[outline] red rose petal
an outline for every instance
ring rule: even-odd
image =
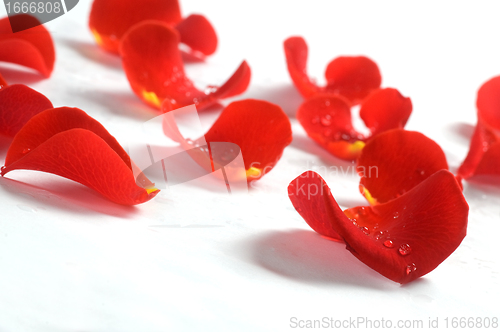
[[[384,203],[400,196],[414,187],[441,169],[448,169],[448,165],[443,151],[439,145],[419,132],[406,131],[401,129],[394,129],[378,135],[366,143],[357,162],[357,170],[361,177],[360,186],[362,193],[372,205],[379,203]]]
[[[475,175],[500,175],[500,167],[498,167],[498,144],[500,144],[500,76],[491,79],[482,85],[478,92],[477,100],[478,120],[474,133],[472,137],[468,154],[458,171],[458,175],[463,178],[467,179]]]
[[[291,143],[292,139],[291,125],[289,119],[279,106],[273,104],[268,102],[259,100],[248,99],[234,102],[228,105],[214,124],[205,135],[206,142],[229,142],[237,144],[241,150],[247,172],[247,177],[248,181],[257,180],[270,171],[280,159],[285,147]]]
[[[218,41],[215,30],[209,21],[202,15],[193,14],[184,19],[175,27],[180,35],[180,41],[191,48],[191,50],[200,52],[206,55],[212,55],[216,50]]]
[[[456,249],[466,235],[468,207],[460,188],[453,174],[445,170],[440,170],[405,194],[394,200],[372,207],[358,207],[342,211],[334,200],[329,198],[323,199],[326,206],[320,209],[328,212],[330,225],[317,225],[318,219],[307,220],[313,229],[327,229],[331,232],[336,232],[344,241],[348,250],[360,260],[373,269],[391,280],[404,284],[414,280],[428,273],[434,269]],[[296,188],[300,186],[324,188],[318,195],[330,192],[320,175],[313,176],[310,171],[298,177],[291,184]],[[308,201],[306,194],[296,197],[295,200]],[[315,197],[314,202],[322,199]],[[307,203],[301,202],[302,206]]]
[[[307,171],[290,183],[288,187],[288,192],[289,198],[297,211],[304,219],[312,229],[323,236],[330,238],[334,240],[344,242],[332,226],[331,220],[335,217],[335,210],[330,208],[336,204],[328,186],[316,172],[311,171]]]
[[[159,192],[156,188],[146,189],[137,186],[132,170],[132,165],[129,157],[116,140],[106,130],[103,126],[79,109],[63,107],[47,110],[33,117],[19,132],[15,137],[8,151],[5,164],[2,170],[2,176],[13,170],[21,169],[38,170],[58,175],[80,183],[97,191],[109,199],[119,204],[132,205],[143,203],[154,197]],[[140,179],[147,188],[153,185],[146,179]]]
[[[179,36],[174,29],[166,25],[151,21],[145,21],[131,28],[123,38],[120,49],[124,68],[133,91],[148,104],[156,108],[160,108],[163,101],[170,102],[173,109],[193,104],[200,110],[216,103],[218,98],[226,98],[240,93],[247,89],[250,79],[250,69],[245,61],[228,81],[218,89],[205,93],[198,90],[185,74],[181,54],[178,48]]]
[[[339,96],[331,95],[317,95],[306,100],[299,108],[297,112],[297,119],[301,124],[311,138],[335,156],[341,159],[348,160],[355,160],[364,146],[365,137],[355,130],[352,125],[350,108],[345,99]]]
[[[172,26],[180,22],[181,18],[180,8],[178,0],[145,0],[138,2],[134,0],[94,0],[91,10],[89,20],[89,27],[93,34],[99,46],[108,51],[114,53],[119,54],[119,44],[122,37],[132,26],[145,20],[156,20]]]
[[[353,104],[359,103],[374,90],[380,87],[381,83],[381,75],[377,64],[367,57],[361,56],[343,56],[335,59],[328,64],[325,74],[328,83],[326,89],[328,92],[342,95],[346,98]]]
[[[0,134],[12,137],[35,115],[45,110],[53,108],[52,103],[45,96],[30,88],[21,84],[15,84],[0,89]]]
[[[10,17],[10,22],[8,16],[0,20],[0,61],[3,61],[18,64],[36,70],[46,77],[50,76],[53,70],[55,59],[55,53],[54,44],[50,34],[43,25],[39,25],[24,31],[13,33],[10,24],[25,25],[33,25],[40,24],[38,20],[34,17],[26,14],[21,14]]]
[[[1,74],[0,72],[0,89],[1,89],[9,84],[7,84],[7,83]]]
[[[302,37],[291,37],[284,41],[284,47],[288,70],[292,80],[299,92],[306,98],[310,97],[322,91],[322,89],[312,82],[307,73],[308,46]]]
[[[404,127],[412,111],[412,103],[410,98],[402,96],[398,90],[391,88],[386,88],[377,90],[369,95],[363,102],[360,109],[360,116],[366,126],[370,129],[372,136],[376,135],[387,130]]]

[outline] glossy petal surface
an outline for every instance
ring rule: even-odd
[[[229,142],[237,144],[241,150],[248,176],[249,181],[258,179],[269,172],[280,159],[285,147],[291,143],[292,139],[292,134],[290,121],[280,107],[271,103],[264,101],[248,99],[234,102],[227,106],[214,124],[205,135],[206,142]]]
[[[439,145],[419,132],[406,131],[401,129],[394,129],[376,136],[366,144],[357,162],[357,169],[361,177],[360,186],[362,192],[371,204],[384,203],[400,196],[413,188],[441,169],[448,169],[448,165],[443,151]]]
[[[322,234],[335,231],[346,244],[346,248],[361,261],[387,278],[402,284],[412,281],[432,271],[456,249],[466,235],[468,212],[468,206],[462,194],[461,189],[452,173],[442,170],[434,174],[405,194],[389,202],[372,207],[359,207],[348,209],[343,212],[333,198],[314,198],[313,201],[323,201],[325,205],[321,210],[328,211],[329,225],[324,222],[326,218],[305,220],[313,229],[322,229]],[[309,171],[295,179],[290,185],[323,188],[317,195],[324,195],[330,191],[321,177]],[[295,199],[301,200],[300,205],[291,200],[295,207],[303,209],[309,200],[306,194]]]
[[[127,30],[136,24],[146,20],[156,20],[172,26],[180,22],[182,18],[179,5],[178,0],[143,0],[139,2],[132,0],[94,0],[91,10],[89,20],[89,27],[93,34],[99,46],[110,52],[118,54],[120,40]]]
[[[215,30],[211,24],[203,15],[193,14],[184,19],[175,27],[180,35],[180,42],[190,47],[191,51],[200,52],[204,55],[212,55],[216,50],[218,42],[217,36]]]
[[[0,20],[0,61],[13,63],[34,69],[49,78],[53,70],[55,61],[55,53],[54,44],[51,35],[43,25],[39,25],[27,30],[13,33],[10,25],[9,18],[6,17]],[[29,15],[21,14],[10,18],[13,24],[26,25],[32,25],[39,23],[37,19]]]
[[[47,110],[33,117],[17,134],[8,151],[4,168],[2,168],[2,176],[13,170],[23,169],[43,171],[61,176],[83,184],[97,191],[109,199],[119,204],[130,205],[140,204],[149,200],[156,195],[159,191],[153,188],[147,189],[137,186],[132,170],[130,158],[116,140],[96,121],[79,109],[63,107]],[[149,188],[151,184],[145,180],[146,187]]]
[[[30,88],[21,84],[15,84],[0,89],[0,134],[12,137],[35,115],[45,110],[53,108],[52,104],[45,96]]]
[[[123,38],[121,46],[121,53],[124,68],[133,91],[148,104],[159,109],[163,102],[170,102],[172,110],[187,105],[196,104],[198,111],[215,103],[221,98],[226,98],[243,92],[249,85],[251,73],[247,63],[243,62],[230,79],[219,88],[213,89],[207,93],[199,91],[190,79],[186,77],[180,51],[178,47],[180,39],[177,31],[167,25],[156,22],[148,21],[139,24],[130,29]]]

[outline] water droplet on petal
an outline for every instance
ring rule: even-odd
[[[313,125],[314,124],[318,124],[320,121],[320,117],[318,116],[314,116],[316,117],[313,117],[311,121]]]
[[[297,206],[296,211],[300,213],[301,211],[302,213],[302,210],[299,206],[298,208]]]
[[[333,139],[336,141],[340,140],[342,136],[342,134],[338,132],[334,134]]]
[[[357,224],[357,220],[354,218],[352,218],[350,219],[355,226],[359,225]]]
[[[412,250],[409,244],[402,244],[399,248],[398,250],[400,254],[404,256],[410,254]]]
[[[360,228],[365,235],[369,235],[370,233],[370,232],[368,228],[369,227],[362,227]]]
[[[24,154],[28,153],[31,149],[30,148],[26,148],[24,149],[23,149],[22,153]]]
[[[383,245],[388,248],[393,248],[394,245],[392,240],[387,240],[383,242]]]
[[[323,134],[325,137],[329,137],[332,133],[332,130],[328,129],[326,129],[323,133]]]
[[[408,275],[413,272],[417,270],[417,268],[415,264],[416,263],[412,263],[408,265],[407,264],[406,270],[406,274]]]
[[[331,124],[331,115],[328,114],[324,116],[321,119],[321,124],[324,126],[330,126]]]
[[[358,208],[358,209],[357,213],[362,216],[366,216],[367,212],[366,208],[365,207],[362,207]]]
[[[384,232],[382,231],[378,231],[374,236],[376,240],[379,240],[384,234]]]
[[[326,100],[325,102],[325,106],[328,106],[326,107],[330,106],[330,100]]]
[[[395,211],[397,212],[394,212],[393,217],[395,219],[397,219],[399,216],[399,212]]]

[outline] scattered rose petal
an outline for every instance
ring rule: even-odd
[[[403,195],[391,201],[374,206],[356,207],[342,211],[330,193],[328,186],[317,173],[310,171],[306,172],[292,181],[288,188],[289,196],[295,207],[313,229],[323,235],[342,239],[351,253],[368,266],[389,279],[404,284],[414,280],[432,271],[456,249],[466,235],[468,207],[457,181],[453,175],[446,170],[440,170]],[[319,218],[315,214],[316,210],[320,211]]]
[[[374,90],[380,87],[381,81],[381,75],[377,65],[369,58],[362,56],[349,57],[345,56],[339,57],[330,62],[326,69],[325,76],[327,80],[327,84],[324,88],[319,86],[307,75],[307,68],[308,48],[305,40],[301,37],[291,37],[284,41],[284,46],[288,69],[290,75],[295,85],[301,94],[306,98],[311,97],[319,93],[324,93],[339,94],[348,100],[350,105],[354,105],[359,103]]]
[[[16,135],[7,153],[5,164],[0,175],[5,176],[8,172],[21,169],[42,171],[58,175],[80,183],[95,190],[116,203],[126,205],[133,205],[143,203],[154,197],[159,191],[145,178],[140,179],[142,187],[138,186],[132,172],[132,163],[129,157],[113,136],[108,133],[104,127],[81,110],[74,108],[62,107],[47,110],[34,116]]]
[[[346,160],[354,160],[358,157],[366,142],[370,140],[374,135],[387,130],[397,128],[403,128],[412,110],[411,99],[402,96],[396,89],[387,88],[376,90],[361,103],[360,116],[372,133],[367,137],[356,131],[352,124],[351,113],[347,100],[339,95],[325,94],[318,94],[306,100],[298,109],[297,118],[311,138],[336,157]]]
[[[357,169],[360,176],[360,189],[362,193],[372,205],[379,203],[385,203],[402,195],[441,169],[448,169],[448,165],[443,151],[439,145],[419,132],[406,131],[401,129],[394,129],[377,135],[366,144],[357,162]]]
[[[229,162],[241,152],[244,162],[248,182],[259,179],[270,171],[280,159],[285,147],[291,143],[292,139],[291,125],[289,119],[279,106],[268,102],[259,100],[248,99],[231,103],[223,110],[220,116],[204,136],[195,140],[190,140],[183,137],[172,117],[165,117],[163,126],[166,135],[181,144],[200,165],[205,168],[211,167],[212,171]],[[215,154],[210,147],[212,143],[225,142],[236,144],[240,150],[236,151],[221,151],[223,155]],[[208,142],[209,151],[202,150]],[[197,154],[196,148],[200,149]]]
[[[13,84],[15,85],[6,86],[0,89],[0,133],[7,136],[14,137],[19,130],[35,115],[45,110],[53,108],[52,103],[45,96],[34,90],[22,84]]]
[[[50,76],[53,70],[55,59],[55,53],[54,44],[51,35],[43,25],[39,25],[24,31],[13,33],[10,24],[25,25],[33,25],[40,24],[38,20],[34,17],[26,14],[18,14],[9,18],[7,17],[0,19],[0,61],[10,62],[36,70],[46,77]]]
[[[468,155],[458,170],[458,175],[463,178],[467,179],[475,175],[500,175],[500,84],[500,76],[491,79],[482,85],[478,92],[477,101],[478,121],[472,137]]]
[[[139,3],[135,0],[94,0],[91,10],[89,20],[89,27],[93,34],[98,45],[109,52],[119,54],[119,46],[121,38],[132,26],[145,20],[156,20],[172,26],[178,24],[182,19],[178,0],[144,0]]]
[[[175,30],[167,25],[151,21],[145,21],[131,28],[123,38],[120,49],[124,68],[130,84],[134,92],[149,105],[159,109],[164,101],[171,104],[172,109],[194,104],[200,110],[217,103],[218,99],[227,98],[242,93],[249,86],[251,71],[245,60],[229,80],[219,88],[211,88],[207,93],[198,90],[190,79],[186,77],[180,51],[178,50],[179,36]]]
[[[212,55],[216,50],[218,42],[216,33],[213,27],[207,19],[203,15],[193,14],[184,19],[175,27],[180,36],[180,42],[190,47],[192,51],[200,52],[204,55]]]

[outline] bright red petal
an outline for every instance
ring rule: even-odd
[[[387,88],[377,90],[370,94],[363,102],[360,109],[360,116],[366,126],[370,129],[372,136],[376,135],[387,130],[399,128],[404,128],[405,125],[412,111],[412,106],[411,99],[407,97],[403,97],[398,90],[391,88]]]
[[[356,207],[342,212],[337,203],[332,199],[324,199],[325,206],[320,209],[328,211],[331,226],[323,226],[339,235],[344,241],[348,250],[360,260],[379,273],[392,280],[403,284],[414,280],[432,271],[456,249],[466,235],[468,207],[461,190],[453,174],[442,169],[400,197],[389,202],[372,207]],[[325,188],[316,195],[322,195],[329,190],[320,177],[307,176],[294,179],[295,188],[299,186]],[[322,198],[313,198],[316,202]],[[302,199],[307,199],[303,194]]]
[[[330,238],[337,241],[343,241],[339,234],[334,230],[331,220],[336,218],[336,211],[332,208],[336,203],[327,185],[320,175],[312,171],[307,171],[292,181],[288,187],[288,192],[289,198],[297,211],[312,229],[323,236]]]
[[[482,85],[478,92],[477,100],[478,120],[470,145],[469,152],[466,158],[460,167],[458,171],[459,176],[465,179],[469,178],[475,175],[500,175],[500,167],[498,167],[498,144],[500,144],[500,76],[491,79]]]
[[[157,22],[147,21],[139,24],[130,29],[122,39],[121,50],[123,65],[133,91],[148,104],[156,108],[160,108],[162,102],[168,101],[174,109],[193,104],[200,110],[216,103],[218,98],[230,97],[242,92],[247,88],[250,81],[250,70],[245,61],[227,82],[218,89],[214,89],[206,93],[199,91],[185,74],[181,54],[178,48],[179,40],[179,35],[173,28]]]
[[[307,71],[308,48],[305,40],[301,37],[291,37],[284,41],[284,47],[288,70],[292,80],[299,92],[306,98],[310,97],[322,91],[322,89],[315,84],[308,76]]]
[[[202,15],[193,14],[184,19],[175,27],[180,35],[180,42],[190,47],[192,51],[199,52],[205,55],[210,55],[214,53],[217,47],[218,40],[215,30],[209,21]]]
[[[39,72],[44,76],[49,77],[53,70],[55,59],[55,53],[54,44],[50,34],[43,25],[39,25],[24,31],[13,33],[10,24],[22,26],[26,25],[33,26],[40,23],[35,17],[25,14],[21,14],[12,17],[8,18],[7,17],[0,20],[0,61],[10,62],[31,68]]]
[[[341,159],[348,160],[355,160],[364,146],[364,136],[357,132],[352,125],[350,108],[345,99],[339,96],[333,95],[317,95],[306,100],[299,108],[297,112],[297,118],[308,134],[311,138],[326,149],[335,156]]]
[[[292,139],[291,125],[289,119],[279,106],[264,101],[248,99],[231,103],[223,111],[219,118],[205,135],[206,142],[229,142],[237,144],[241,150],[247,172],[248,181],[256,180],[269,172],[280,159],[285,147],[291,143]]]
[[[114,53],[119,54],[119,46],[120,40],[130,27],[138,23],[147,20],[157,20],[169,25],[173,26],[181,21],[181,15],[178,0],[143,0],[139,2],[135,0],[94,0],[90,14],[89,21],[89,27],[93,34],[95,39],[99,46],[108,51]]]
[[[7,83],[1,74],[0,72],[0,89],[1,89],[9,84],[7,84]]]
[[[12,137],[35,115],[47,109],[53,108],[52,104],[45,96],[30,88],[24,85],[19,84],[15,84],[0,89],[0,134]]]
[[[340,94],[349,100],[353,105],[359,103],[374,90],[380,87],[381,83],[381,74],[376,63],[364,56],[343,56],[332,60],[328,65],[325,74],[328,83],[326,89],[330,93]]]
[[[19,132],[15,137],[7,154],[5,165],[2,169],[2,176],[13,170],[21,169],[36,170],[52,173],[75,181],[94,189],[116,203],[127,205],[139,204],[148,201],[159,192],[156,188],[147,189],[137,186],[132,170],[130,158],[116,140],[96,121],[79,109],[63,107],[47,110],[33,117]],[[146,185],[152,184],[145,180]]]
[[[360,189],[362,193],[372,205],[387,202],[400,196],[413,188],[441,169],[448,169],[448,165],[443,151],[437,143],[420,133],[399,129],[395,129],[380,134],[369,140],[363,149],[357,163],[357,169],[360,176]]]

